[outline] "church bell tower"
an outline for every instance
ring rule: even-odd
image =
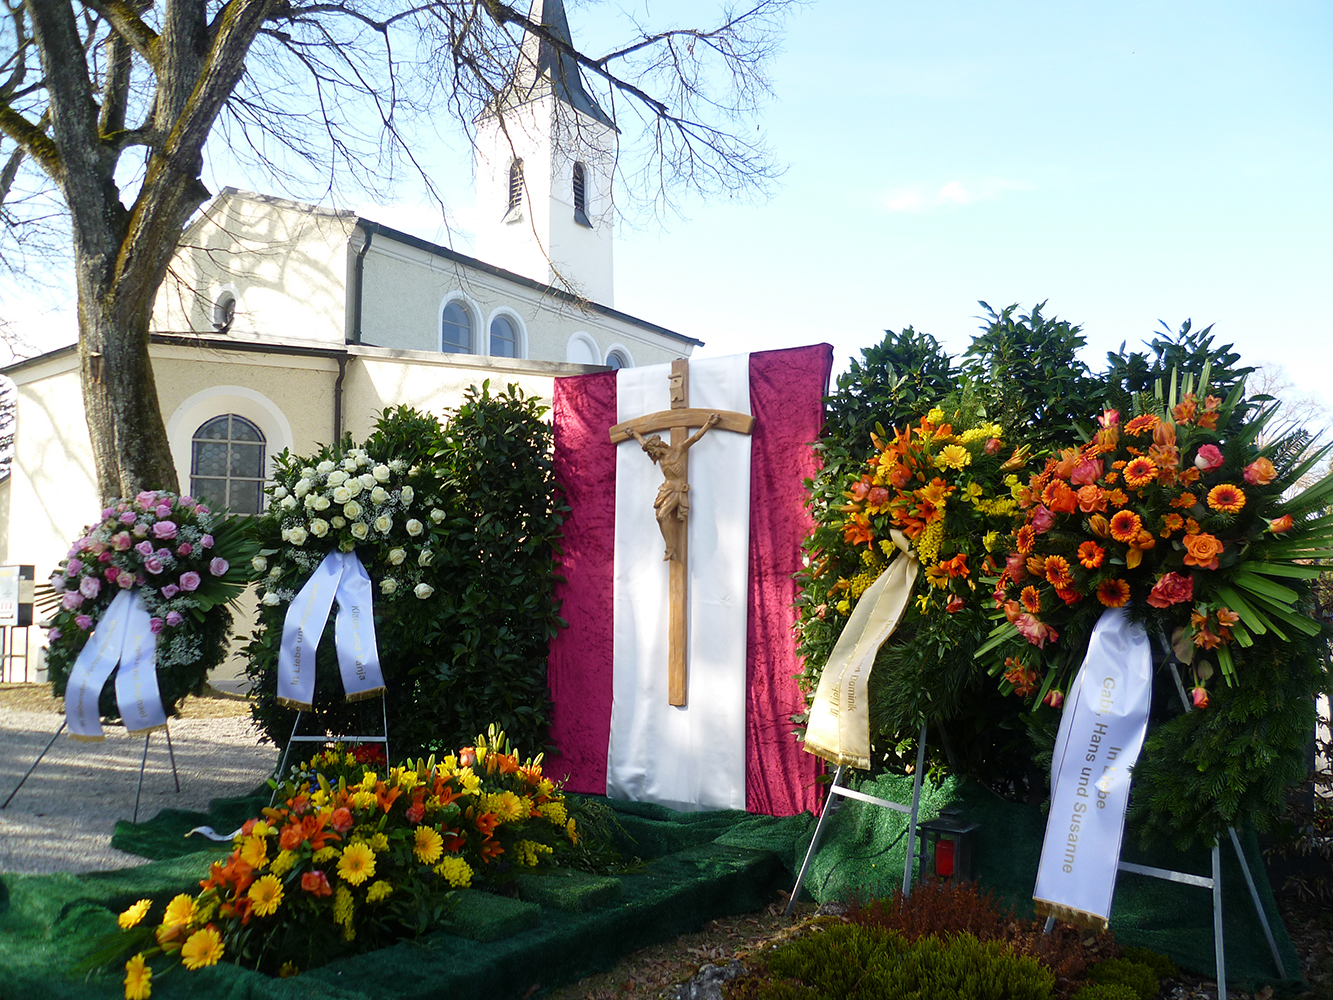
[[[556,287],[568,287],[593,302],[613,306],[612,187],[618,129],[583,86],[576,60],[546,40],[530,34],[524,40],[510,84],[477,120],[477,208],[476,256],[483,261]],[[572,44],[563,0],[533,0],[529,17],[566,44]]]

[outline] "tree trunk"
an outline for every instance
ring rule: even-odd
[[[179,493],[179,483],[163,421],[149,354],[148,327],[153,303],[151,295],[144,301],[125,301],[145,297],[137,293],[121,294],[97,281],[97,275],[106,271],[105,261],[83,259],[75,261],[78,274],[81,380],[82,392],[97,474],[99,495],[104,503],[119,497],[130,497],[145,489],[161,489]]]

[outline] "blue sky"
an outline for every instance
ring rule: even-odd
[[[997,306],[1048,301],[1047,312],[1084,325],[1094,366],[1106,350],[1150,335],[1159,321],[1209,323],[1249,361],[1282,363],[1299,388],[1333,401],[1333,324],[1324,297],[1333,280],[1333,5],[1325,3],[968,3],[926,4],[881,0],[817,0],[789,17],[783,51],[771,68],[774,93],[760,123],[786,173],[767,202],[684,202],[682,219],[627,219],[616,246],[616,307],[705,340],[707,355],[829,341],[840,365],[891,329],[913,324],[961,352],[978,325],[978,298]],[[471,204],[471,154],[455,139],[424,153],[465,229]],[[395,190],[388,205],[352,205],[365,215],[436,240],[446,239],[410,186]],[[618,5],[567,2],[575,40],[593,49],[616,39],[611,14]],[[8,281],[0,285],[0,307],[61,343],[73,340],[69,314],[35,313]],[[705,22],[720,5],[713,0],[648,4],[654,22]],[[216,158],[210,165],[209,183],[273,190]]]

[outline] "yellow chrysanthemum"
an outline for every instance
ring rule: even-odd
[[[177,895],[167,904],[162,923],[166,926],[188,925],[193,922],[196,916],[195,901],[190,895],[182,893]]]
[[[318,808],[323,808],[328,805],[330,801],[330,794],[322,788],[313,791],[310,796],[312,804]]]
[[[956,470],[960,470],[971,462],[971,454],[963,446],[956,444],[950,444],[941,449],[934,459],[934,465],[941,469],[948,468]]]
[[[466,767],[459,770],[456,775],[465,793],[470,794],[475,794],[481,785],[481,779],[471,769]]]
[[[241,846],[241,859],[246,863],[257,869],[267,864],[268,860],[267,850],[268,846],[267,840],[262,836],[251,835],[245,839]]]
[[[409,792],[420,784],[420,778],[415,769],[401,769],[398,779],[397,785],[405,792]]]
[[[941,425],[944,421],[945,417],[944,411],[938,407],[934,407],[928,411],[926,419],[931,423],[937,426]]]
[[[841,614],[846,615],[850,613],[851,607],[849,599],[843,599],[837,603],[836,608]]]
[[[252,829],[252,834],[257,836],[266,837],[276,832],[276,829],[264,820],[258,820]]]
[[[251,885],[247,894],[252,904],[252,912],[258,916],[268,916],[276,912],[283,899],[284,893],[282,884],[278,878],[270,874],[262,877]]]
[[[389,846],[389,838],[382,832],[376,832],[369,838],[368,842],[371,848],[377,853],[381,853],[387,850]]]
[[[312,861],[316,864],[320,864],[339,856],[340,853],[337,847],[330,846],[325,846],[313,854]]]
[[[151,993],[151,985],[152,971],[145,961],[144,956],[141,952],[126,962],[126,975],[124,981],[126,1000],[148,1000]]]
[[[141,899],[130,906],[118,916],[118,924],[121,929],[129,929],[140,923],[151,907],[151,899]]]
[[[416,857],[423,864],[434,864],[439,858],[443,851],[443,840],[441,834],[431,827],[419,826],[415,831],[413,851]]]
[[[351,885],[358,886],[375,874],[375,854],[368,844],[360,843],[348,846],[343,852],[338,864],[337,870],[340,877]]]
[[[440,764],[440,769],[443,774],[448,775],[453,774],[457,769],[458,762],[456,755],[449,754],[445,756]]]
[[[999,539],[999,532],[993,530],[983,535],[983,545],[987,552],[992,552]]]
[[[270,870],[273,874],[281,876],[292,869],[298,857],[292,851],[286,850],[281,850],[270,866]]]
[[[206,927],[194,932],[186,942],[181,951],[182,962],[188,970],[193,971],[205,967],[214,965],[223,957],[224,947],[220,934],[213,927]]]
[[[470,887],[473,871],[469,864],[461,858],[455,857],[448,857],[435,866],[434,871],[446,880],[453,888],[465,888]]]
[[[354,908],[354,901],[351,891],[345,886],[339,886],[335,894],[333,913],[334,922],[345,927],[350,926]]]
[[[537,794],[544,796],[549,796],[554,793],[555,786],[549,779],[543,778],[538,782],[537,789]]]
[[[539,807],[541,814],[554,825],[564,827],[568,818],[567,809],[564,801],[551,801]]]
[[[366,770],[363,775],[360,786],[363,790],[374,791],[378,781],[378,777],[376,772],[372,770]]]
[[[391,895],[393,891],[393,887],[391,883],[383,880],[377,880],[368,889],[366,899],[368,903],[375,903]]]
[[[486,796],[483,800],[483,811],[494,812],[501,823],[513,823],[528,817],[530,810],[524,808],[522,801],[514,792],[508,790]]]

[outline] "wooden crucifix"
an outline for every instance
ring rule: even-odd
[[[672,364],[670,375],[670,409],[637,417],[610,428],[610,441],[616,445],[633,437],[664,474],[664,481],[654,502],[658,524],[663,536],[665,551],[664,559],[669,562],[669,590],[668,699],[671,706],[686,706],[686,657],[688,630],[688,537],[687,522],[689,510],[688,451],[707,431],[715,427],[743,434],[752,433],[754,416],[737,412],[689,408],[689,361],[677,358]],[[668,429],[670,433],[669,445],[655,432]],[[700,428],[692,435],[688,433],[691,427]]]

